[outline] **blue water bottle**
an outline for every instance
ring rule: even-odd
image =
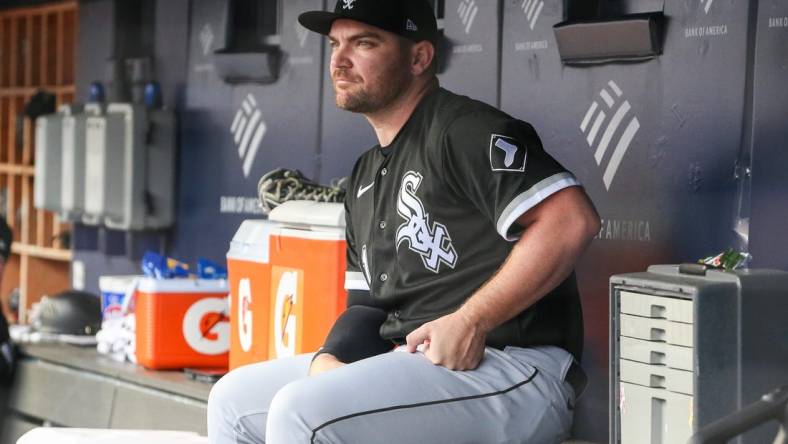
[[[95,81],[90,84],[88,102],[91,103],[103,103],[105,100],[105,93],[104,86],[101,82]]]
[[[144,103],[147,108],[156,109],[161,108],[161,90],[160,85],[156,82],[150,82],[145,85],[144,92]]]

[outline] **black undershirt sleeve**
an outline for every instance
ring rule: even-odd
[[[350,308],[349,307],[357,305],[361,305],[370,307],[374,307],[376,306],[372,298],[369,290],[347,290],[347,300],[346,307]]]
[[[379,331],[381,325],[387,318],[386,312],[378,308],[362,305],[352,305],[347,308],[335,322],[323,346],[315,355],[313,359],[324,353],[329,353],[344,363],[350,363],[390,351],[394,347],[392,342],[381,338]]]

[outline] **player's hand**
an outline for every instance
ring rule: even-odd
[[[458,311],[424,324],[406,337],[408,351],[412,353],[417,350],[417,346],[424,344],[423,353],[433,364],[440,365],[452,370],[471,370],[477,368],[483,357],[487,332],[472,322],[460,312]]]
[[[346,365],[340,361],[332,355],[328,353],[323,353],[316,357],[311,364],[309,370],[309,376],[314,376],[321,373]]]

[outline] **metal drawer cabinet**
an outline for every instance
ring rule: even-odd
[[[730,272],[696,269],[689,275],[680,266],[663,265],[649,267],[647,272],[611,276],[610,282],[610,440],[611,444],[684,444],[699,428],[748,404],[773,387],[784,383],[785,371],[788,366],[788,349],[768,344],[782,344],[788,336],[788,323],[783,319],[788,310],[788,273],[774,270],[749,270]],[[757,429],[736,439],[736,444],[759,444],[770,441],[776,430],[776,426]]]

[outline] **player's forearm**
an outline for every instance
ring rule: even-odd
[[[379,328],[386,318],[386,312],[377,308],[361,305],[354,305],[347,308],[334,323],[323,345],[314,357],[308,374],[313,375],[392,350],[392,343],[381,338],[379,334]]]
[[[333,369],[346,365],[340,361],[334,356],[328,353],[323,353],[314,358],[310,366],[309,371],[309,376],[313,376],[324,372]]]
[[[543,249],[532,246],[525,248],[519,243],[514,248],[506,262],[494,277],[476,292],[459,310],[472,324],[480,326],[487,333],[534,304],[568,276],[572,269],[572,265],[549,248]]]
[[[535,303],[564,280],[572,271],[577,260],[599,229],[599,218],[584,193],[573,190],[552,203],[555,211],[543,212],[529,225],[498,272],[473,295],[459,310],[464,317],[487,332],[508,320]]]

